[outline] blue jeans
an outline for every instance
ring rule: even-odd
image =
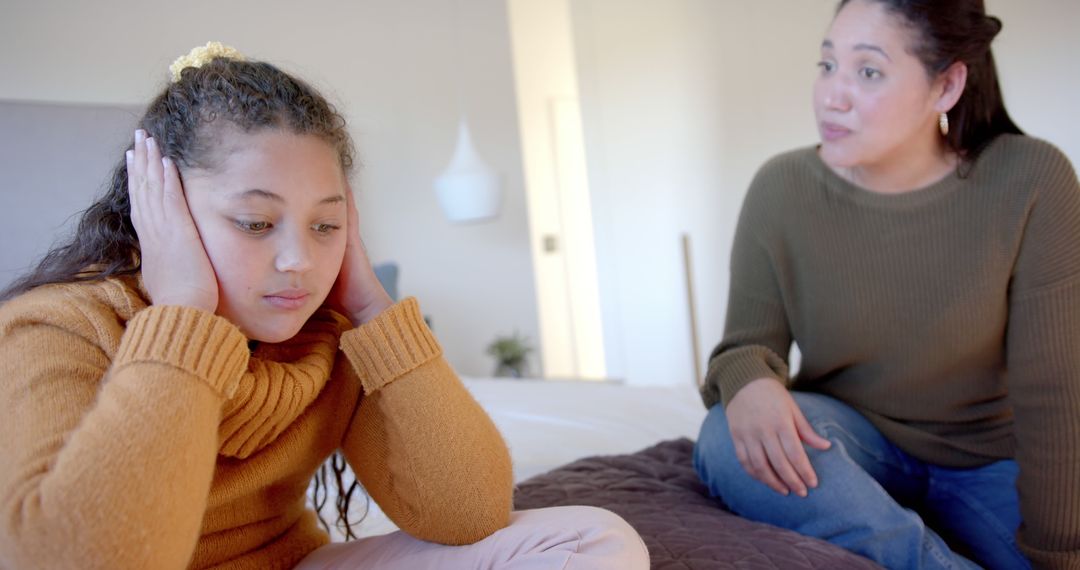
[[[1019,467],[1014,460],[1002,460],[974,469],[950,469],[922,462],[896,447],[859,413],[834,398],[812,393],[792,392],[796,402],[814,429],[834,445],[824,452],[804,446],[820,482],[804,499],[793,493],[785,497],[750,476],[738,463],[722,404],[712,407],[704,423],[694,452],[695,469],[712,494],[720,498],[735,514],[825,540],[871,559],[890,569],[977,568],[955,548],[988,569],[1022,569],[1031,567],[1016,545],[1015,535],[1021,521],[1015,482]]]

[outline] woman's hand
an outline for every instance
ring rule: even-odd
[[[186,305],[215,313],[218,303],[218,286],[215,274],[190,213],[177,168],[171,159],[163,158],[155,141],[139,129],[135,135],[134,149],[126,152],[129,200],[131,208],[131,218],[139,240],[143,281],[154,305]]]
[[[816,488],[818,481],[802,443],[821,450],[828,449],[832,444],[817,434],[809,424],[789,392],[780,382],[772,378],[759,378],[742,387],[727,405],[726,413],[738,461],[749,474],[779,493],[786,495],[793,491],[800,497],[807,496],[808,488]]]
[[[354,326],[359,326],[369,321],[394,303],[377,278],[371,265],[360,237],[359,226],[359,218],[352,190],[347,186],[347,237],[346,248],[340,273],[327,299],[327,303],[336,310],[349,317]]]

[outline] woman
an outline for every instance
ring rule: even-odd
[[[1023,135],[1005,111],[990,46],[1002,23],[986,14],[981,0],[843,0],[823,42],[813,101],[821,145],[780,155],[761,168],[746,197],[735,238],[725,337],[712,354],[703,398],[710,409],[695,450],[695,465],[708,487],[736,513],[830,541],[892,568],[989,568],[1076,567],[1080,559],[1080,185],[1067,159],[1049,144]],[[788,378],[787,355],[794,340],[804,356],[796,378]]]

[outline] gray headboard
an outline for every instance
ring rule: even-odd
[[[112,168],[122,157],[142,109],[118,106],[67,105],[0,101],[0,190],[4,198],[0,207],[0,289],[7,285],[41,257],[56,240],[67,235],[78,216],[104,188]]]

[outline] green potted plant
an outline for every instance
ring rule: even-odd
[[[486,352],[496,359],[496,368],[494,373],[495,377],[510,377],[519,378],[523,377],[527,366],[527,359],[529,354],[533,349],[528,343],[528,339],[516,331],[510,336],[497,336],[493,342],[488,345]]]

